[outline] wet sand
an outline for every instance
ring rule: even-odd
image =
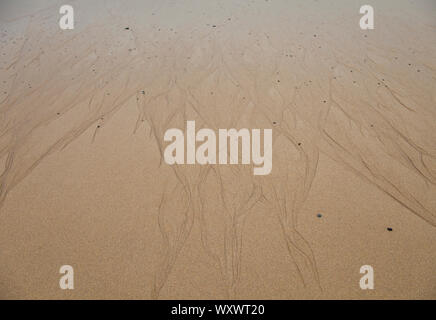
[[[436,4],[432,1],[370,1],[375,10],[375,29],[364,31],[359,28],[359,1],[128,1],[70,1],[75,10],[75,30],[61,30],[58,26],[60,1],[35,1],[0,3],[0,166],[0,299],[93,299],[97,298],[136,299],[387,299],[436,299]],[[195,120],[198,128],[273,128],[273,162],[271,175],[254,177],[252,165],[168,165],[163,161],[164,134],[168,128],[185,128],[187,120]],[[60,265],[74,266],[75,290],[59,289]],[[375,290],[360,290],[361,265],[372,265],[375,276]]]

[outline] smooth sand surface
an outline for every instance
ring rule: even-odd
[[[64,1],[1,1],[0,8],[0,159],[0,298],[73,299],[77,298],[204,299],[243,299],[346,298],[359,299],[414,298],[436,299],[436,3],[432,1],[256,1],[101,1],[69,1],[75,10],[75,30],[59,29],[59,8]],[[273,167],[271,175],[253,176],[251,165],[166,165],[161,155],[167,143],[162,139],[168,128],[185,128],[186,120],[195,120],[198,128],[273,128]],[[375,29],[364,31],[359,28],[359,7],[365,3],[375,6]],[[75,268],[75,290],[59,289],[59,267],[68,264]],[[372,265],[375,276],[375,290],[360,290],[361,265]]]

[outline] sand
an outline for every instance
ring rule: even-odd
[[[58,26],[60,1],[2,1],[0,5],[0,216],[0,299],[370,299],[436,299],[436,5],[434,1],[264,1],[69,1],[75,11],[75,30],[61,30]],[[273,128],[272,173],[266,176],[253,176],[253,165],[168,165],[163,161],[164,135],[169,128],[185,128],[187,120],[195,120],[197,128]],[[371,4],[375,10],[375,30],[359,29],[360,5]],[[74,290],[59,289],[59,267],[70,264],[74,269]],[[362,290],[359,285],[361,265],[371,265],[374,270],[374,290]]]

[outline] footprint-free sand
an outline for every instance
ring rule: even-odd
[[[388,299],[436,299],[436,3],[430,0],[410,1],[370,1],[375,11],[375,30],[360,30],[360,1],[283,1],[279,0],[227,1],[101,1],[70,0],[75,16],[75,30],[60,30],[59,23],[61,1],[1,1],[0,15],[0,298],[7,299],[128,299]],[[167,165],[163,158],[165,131],[171,128],[185,129],[187,120],[195,121],[197,128],[273,129],[272,170],[270,175],[253,176],[253,165]],[[74,290],[59,289],[59,267],[70,264],[74,269]],[[374,290],[362,290],[359,285],[362,265],[374,267]]]

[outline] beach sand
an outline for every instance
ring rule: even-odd
[[[257,1],[70,1],[75,13],[75,30],[60,30],[59,23],[61,1],[1,1],[0,8],[0,226],[0,299],[263,299],[436,299],[436,2],[432,1]],[[252,165],[167,165],[163,159],[164,135],[169,128],[185,128],[186,120],[195,120],[198,128],[273,128],[273,162],[271,175],[254,176]],[[371,4],[375,11],[375,30],[361,30],[359,9],[362,4]],[[60,290],[60,266],[71,265],[74,269],[74,290]],[[374,268],[374,290],[362,290],[359,285],[363,264]]]

